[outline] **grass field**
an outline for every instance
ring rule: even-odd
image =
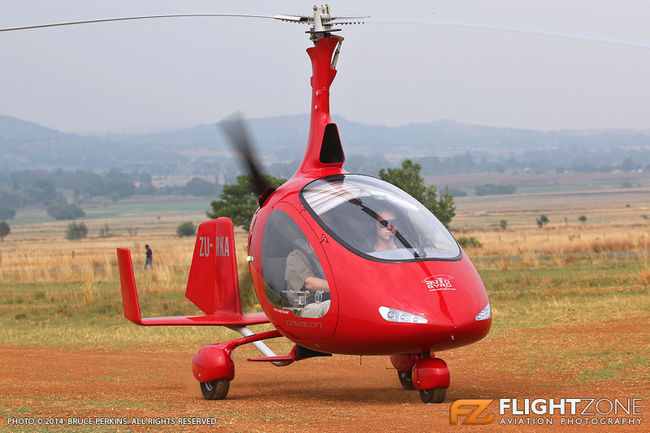
[[[650,195],[643,190],[573,196],[574,193],[461,198],[457,202],[457,216],[452,225],[456,236],[474,237],[481,245],[466,250],[481,275],[490,296],[494,321],[490,334],[477,346],[450,351],[450,360],[476,359],[486,371],[496,371],[516,377],[544,377],[539,386],[552,382],[550,375],[561,374],[567,386],[620,386],[642,394],[647,393],[650,334],[650,221],[642,217],[650,201]],[[0,343],[4,347],[81,351],[88,350],[117,351],[154,347],[156,352],[194,350],[206,344],[239,337],[228,329],[199,327],[138,327],[123,319],[115,250],[119,246],[131,247],[143,316],[201,314],[183,295],[195,239],[175,237],[175,227],[182,221],[204,222],[207,202],[196,200],[179,201],[167,198],[151,202],[107,203],[87,212],[88,238],[77,242],[62,239],[66,223],[48,221],[44,214],[37,210],[20,212],[12,224],[12,233],[0,245]],[[236,232],[244,304],[248,310],[260,310],[251,289],[245,262],[245,233]],[[143,271],[145,242],[152,245],[155,256],[155,270]],[[132,401],[114,401],[97,403],[135,411]],[[280,354],[289,349],[291,343],[281,339],[269,344]],[[549,216],[551,222],[541,230],[534,221],[541,212]],[[2,402],[5,414],[15,415],[16,400]],[[107,224],[111,227],[111,237],[99,237],[99,229]],[[252,355],[252,348],[238,349],[238,356]],[[505,231],[497,226],[500,219],[509,220]],[[20,400],[23,410],[30,411],[30,405]],[[576,219],[582,214],[588,217],[584,224]],[[224,416],[238,419],[239,415],[229,412]],[[253,329],[270,329],[268,324]],[[158,410],[145,404],[146,410]],[[46,408],[55,403],[42,403]]]
[[[199,223],[204,220],[205,201],[157,199],[150,202],[133,200],[129,203],[105,204],[89,212],[86,222],[90,229],[89,238],[79,241],[62,240],[66,222],[49,222],[35,211],[19,214],[11,234],[1,245],[0,289],[1,337],[6,343],[17,344],[92,345],[94,341],[109,345],[137,344],[144,335],[152,342],[160,338],[171,341],[180,333],[185,338],[205,338],[202,330],[161,330],[142,332],[122,319],[115,248],[124,245],[133,251],[136,276],[145,315],[195,314],[199,312],[183,296],[194,242],[194,238],[178,238],[174,233],[176,225],[183,221]],[[543,196],[544,203],[556,201],[549,214],[551,222],[541,230],[534,221],[537,203],[530,199],[516,211],[500,211],[504,207],[516,208],[517,198],[493,197],[491,201],[483,197],[468,197],[458,200],[458,214],[453,225],[457,235],[475,237],[483,246],[466,249],[484,280],[499,319],[494,325],[496,332],[513,327],[536,326],[545,323],[569,323],[592,320],[604,305],[609,305],[608,316],[617,317],[648,311],[650,275],[650,221],[641,218],[641,210],[648,195],[626,192],[622,201],[592,201],[592,209],[573,208],[581,205],[573,201],[569,207],[564,198]],[[245,264],[245,233],[237,232],[241,285],[250,285]],[[156,253],[156,268],[151,272],[142,272],[144,243],[151,243]],[[257,308],[250,287],[242,287],[247,293],[244,303],[248,309]],[[566,224],[560,216],[588,214],[587,223],[579,223],[576,217]],[[475,216],[471,210],[489,203],[489,216]],[[111,237],[99,237],[97,231],[107,223],[111,229]],[[501,218],[510,222],[505,231],[495,226]],[[123,329],[118,338],[108,338],[118,328]],[[128,235],[129,227],[139,227],[137,234]],[[629,200],[635,207],[621,205]],[[35,325],[42,330],[38,333],[32,332]],[[96,332],[96,339],[87,337]]]

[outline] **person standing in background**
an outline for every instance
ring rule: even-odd
[[[152,250],[149,246],[148,243],[146,246],[145,244],[146,254],[146,259],[144,269],[146,269],[149,267],[153,267],[152,262]]]

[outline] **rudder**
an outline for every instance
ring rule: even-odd
[[[241,304],[239,292],[238,275],[233,226],[232,222],[229,218],[221,217],[199,225],[185,296],[206,314],[210,315],[217,312],[241,315]]]

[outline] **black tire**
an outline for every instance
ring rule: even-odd
[[[402,387],[406,390],[415,390],[416,388],[413,383],[412,378],[412,373],[411,371],[403,372],[398,371],[397,374]]]
[[[222,379],[209,382],[201,382],[200,387],[203,395],[206,400],[219,400],[224,399],[227,395],[229,388],[230,380],[226,379]]]
[[[447,388],[434,388],[436,389],[420,390],[420,394],[421,400],[425,403],[440,403],[444,402],[446,396],[446,392]]]

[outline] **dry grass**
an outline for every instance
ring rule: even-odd
[[[0,244],[1,259],[0,266],[0,316],[3,326],[2,339],[9,344],[86,345],[126,345],[146,342],[173,343],[179,341],[201,343],[215,338],[213,330],[181,328],[140,329],[122,319],[115,248],[122,246],[131,248],[143,317],[201,313],[183,297],[195,240],[167,235],[141,234],[135,237],[93,238],[75,242],[48,238],[38,241],[17,237]],[[633,225],[607,226],[588,224],[583,226],[555,227],[540,229],[536,227],[516,227],[501,231],[488,227],[462,234],[476,237],[484,246],[468,250],[488,289],[495,313],[495,332],[518,327],[535,327],[552,320],[556,323],[573,323],[597,318],[606,307],[609,317],[622,317],[633,312],[642,316],[649,306],[650,258],[646,255],[620,258],[596,255],[603,251],[648,253],[648,232],[641,227]],[[246,310],[260,310],[249,278],[245,234],[238,230],[236,237],[242,303]],[[154,270],[143,272],[145,242],[154,249]],[[575,253],[587,254],[583,257],[567,256]]]
[[[190,303],[183,299],[194,247],[195,239],[160,235],[153,238],[148,234],[127,238],[95,238],[73,241],[44,239],[40,241],[25,239],[2,242],[0,253],[0,292],[10,299],[9,310],[15,309],[17,305],[25,308],[31,303],[32,311],[37,309],[65,315],[103,309],[99,314],[107,314],[105,310],[111,310],[117,318],[121,309],[119,290],[119,275],[116,252],[116,247],[129,247],[136,272],[135,276],[144,316],[157,315],[200,314]],[[243,308],[247,310],[261,310],[252,286],[246,259],[246,234],[238,229],[236,236],[238,266]],[[145,258],[144,247],[148,242],[154,251],[154,268],[143,272]],[[29,313],[11,314],[20,317]],[[39,296],[32,301],[32,296]]]
[[[144,249],[145,239],[132,239],[128,240],[112,238],[108,239],[89,239],[73,242],[60,240],[35,242],[29,241],[8,243],[1,249],[0,274],[3,282],[36,283],[79,283],[90,284],[96,281],[113,281],[118,277],[116,247],[129,247],[132,251],[134,266],[141,267],[144,263]],[[157,240],[155,244],[151,242],[155,252],[155,267],[156,280],[163,284],[172,280],[173,269],[178,265],[189,265],[194,241],[193,239],[168,238]]]
[[[54,335],[61,319],[72,320],[71,330],[79,320],[93,322],[97,317],[111,323],[106,332],[114,332],[115,321],[122,321],[116,253],[117,246],[131,248],[143,316],[187,314],[199,313],[183,296],[191,262],[195,238],[177,238],[172,230],[177,221],[193,219],[187,214],[180,214],[174,219],[164,217],[165,222],[149,230],[141,230],[136,236],[129,236],[119,229],[125,225],[144,227],[144,217],[114,221],[116,237],[105,238],[93,237],[79,241],[62,240],[63,230],[49,231],[40,238],[31,230],[14,233],[0,244],[0,292],[5,300],[0,305],[0,315],[5,324],[18,324],[14,317],[25,317],[18,322],[52,320]],[[482,226],[464,230],[456,235],[475,238],[482,243],[482,247],[466,249],[484,279],[496,311],[503,313],[500,323],[510,323],[509,317],[516,321],[516,312],[530,304],[531,312],[546,304],[547,310],[560,314],[562,305],[596,305],[619,296],[618,303],[647,306],[647,294],[650,287],[650,224],[621,215],[621,209],[611,209],[609,225],[596,223],[590,218],[586,224],[552,224],[540,230],[530,218],[528,225],[515,224],[502,231],[486,220]],[[259,305],[253,290],[246,260],[246,234],[238,229],[236,236],[239,275],[243,306],[247,310],[259,310]],[[154,250],[154,269],[143,273],[144,247],[148,242]],[[604,253],[635,253],[631,258],[611,257]],[[492,215],[497,221],[505,215]]]
[[[144,244],[149,243],[154,251],[154,269],[144,278],[137,278],[138,287],[142,292],[176,290],[184,288],[195,242],[194,238],[181,238],[162,234],[152,238],[150,234],[133,237],[97,238],[74,241],[44,239],[40,241],[21,239],[3,242],[0,251],[0,279],[3,284],[78,284],[89,304],[96,296],[97,283],[119,282],[115,249],[119,247],[127,247],[131,249],[134,266],[138,269],[144,266]],[[473,258],[494,256],[498,267],[504,270],[512,267],[513,257],[527,268],[539,267],[540,260],[546,261],[550,258],[560,268],[577,260],[576,256],[597,258],[600,253],[637,253],[643,255],[650,251],[650,224],[628,224],[610,225],[582,224],[539,228],[531,226],[508,228],[504,231],[489,227],[484,229],[463,231],[462,236],[473,236],[483,245],[477,248],[467,247],[467,253]],[[250,290],[251,286],[246,260],[246,237],[244,232],[237,230],[236,239],[241,286]],[[650,277],[646,257],[646,268],[639,273],[639,281],[647,284]]]
[[[463,231],[462,236],[472,236],[482,243],[482,247],[468,249],[468,253],[472,256],[478,255],[485,256],[518,256],[525,260],[534,260],[534,256],[541,255],[554,255],[560,257],[567,255],[583,254],[587,255],[612,252],[621,253],[633,252],[638,253],[647,253],[650,249],[650,224],[602,225],[587,224],[539,228],[533,226],[508,228],[504,231],[495,229]]]

